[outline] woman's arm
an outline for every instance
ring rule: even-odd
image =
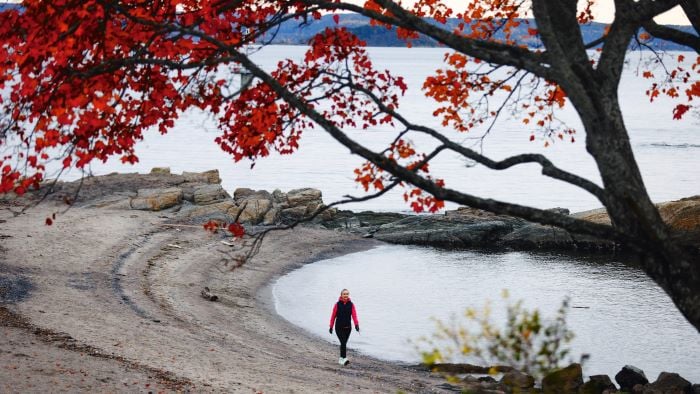
[[[333,308],[329,326],[330,327],[332,328],[335,320],[336,319],[337,311],[337,303],[335,303]]]
[[[357,317],[356,309],[354,304],[352,304],[351,313],[352,318],[356,328],[359,332],[359,321]]]

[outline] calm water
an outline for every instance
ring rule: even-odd
[[[497,305],[501,289],[508,288],[514,298],[524,298],[528,305],[552,312],[565,294],[572,296],[573,304],[591,307],[571,310],[570,323],[577,336],[574,345],[577,350],[593,353],[585,372],[614,374],[625,363],[637,364],[653,379],[663,369],[675,371],[694,381],[700,383],[700,337],[678,314],[666,296],[640,272],[615,263],[603,264],[557,256],[543,256],[524,253],[488,254],[438,251],[387,245],[367,252],[313,264],[282,278],[275,289],[281,313],[293,322],[330,340],[326,331],[328,314],[340,287],[350,287],[359,307],[364,329],[363,336],[352,335],[352,346],[375,356],[391,360],[416,361],[416,353],[404,340],[430,333],[433,328],[429,316],[446,317],[469,306],[481,307],[488,298]],[[93,173],[126,172],[148,172],[154,166],[169,166],[175,172],[220,169],[224,187],[230,192],[239,187],[268,190],[313,187],[321,189],[327,203],[348,194],[362,196],[363,192],[354,182],[353,169],[362,162],[318,129],[303,134],[300,151],[290,156],[275,155],[258,161],[252,170],[250,162],[235,163],[212,142],[217,135],[213,121],[199,112],[185,113],[167,136],[154,132],[136,149],[141,161],[135,166],[123,166],[117,160],[92,166]],[[649,82],[634,76],[634,69],[628,69],[621,86],[620,99],[636,156],[652,200],[663,201],[700,194],[700,136],[697,117],[688,116],[682,121],[672,121],[671,105],[663,101],[651,105],[644,94]],[[600,203],[576,188],[539,176],[539,167],[530,165],[500,172],[470,166],[458,157],[448,155],[435,161],[431,168],[432,175],[445,178],[448,186],[475,194],[544,208],[565,207],[575,212],[599,207]],[[582,142],[586,136],[579,131],[576,144],[559,142],[545,149],[542,141],[529,142],[530,131],[519,120],[504,117],[483,141],[483,152],[495,159],[523,152],[545,153],[556,165],[597,182],[595,168]],[[370,52],[377,67],[405,77],[410,87],[400,107],[410,120],[440,128],[439,120],[432,116],[434,105],[423,97],[420,88],[426,76],[441,66],[444,49],[372,48]],[[258,63],[271,70],[282,57],[302,58],[305,47],[270,47],[255,56]],[[407,210],[399,191],[350,209],[401,211]],[[373,148],[380,149],[395,135],[389,130],[346,130],[352,136]],[[445,130],[451,138],[478,147],[484,130],[458,135]],[[580,125],[571,107],[556,115],[573,127]],[[409,136],[420,146],[432,146],[422,136]],[[65,178],[76,178],[80,174],[72,173]]]
[[[336,201],[346,194],[361,195],[365,192],[355,184],[353,170],[362,162],[320,130],[312,130],[303,134],[300,151],[292,155],[284,156],[275,155],[259,160],[252,170],[248,161],[235,163],[213,143],[217,133],[212,120],[197,111],[183,114],[169,135],[149,134],[137,150],[141,162],[133,166],[123,165],[117,160],[92,166],[93,173],[100,174],[115,172],[148,172],[154,166],[170,166],[174,172],[206,170],[216,168],[221,171],[224,187],[230,191],[238,187],[273,190],[278,187],[284,191],[300,187],[315,187],[322,190],[326,202]],[[649,82],[633,76],[633,71],[628,69],[621,93],[621,101],[637,158],[650,194],[655,201],[663,201],[700,194],[700,183],[696,170],[700,165],[700,135],[697,131],[698,121],[691,116],[681,122],[671,120],[671,107],[663,101],[650,105],[644,93]],[[538,166],[528,165],[498,172],[479,167],[469,167],[461,158],[447,155],[430,166],[433,176],[445,178],[448,186],[467,191],[475,195],[496,197],[504,200],[546,208],[558,206],[580,211],[600,207],[599,203],[589,195],[574,187],[540,176]],[[582,142],[586,136],[581,132],[576,135],[577,143],[559,142],[547,148],[543,148],[543,141],[529,142],[531,131],[525,128],[520,120],[504,117],[483,141],[483,152],[496,159],[523,152],[546,153],[555,164],[597,182],[599,178]],[[423,97],[420,87],[426,76],[442,65],[443,48],[370,48],[372,57],[378,69],[387,69],[406,78],[409,89],[400,107],[410,120],[442,129],[438,120],[432,116],[434,105]],[[282,57],[301,58],[306,48],[290,46],[269,47],[255,57],[259,64],[269,69]],[[351,208],[396,211],[409,210],[401,197],[401,190]],[[352,136],[377,149],[384,147],[394,134],[388,130],[347,130]],[[484,130],[476,130],[467,134],[457,134],[446,131],[453,139],[477,146]],[[557,116],[576,128],[579,123],[573,111],[569,107]],[[408,136],[420,146],[433,146],[420,135]],[[66,178],[74,178],[80,175],[72,172]]]
[[[501,297],[501,289],[508,289],[511,301],[522,299],[527,309],[537,308],[546,316],[553,316],[564,298],[569,295],[572,307],[567,319],[576,336],[572,343],[573,359],[577,361],[582,351],[592,356],[584,367],[584,373],[614,375],[627,363],[643,369],[652,381],[663,371],[676,372],[693,382],[700,382],[700,337],[695,329],[681,316],[665,293],[640,271],[617,262],[606,262],[567,256],[513,252],[494,254],[465,251],[454,252],[424,248],[387,245],[370,250],[310,264],[279,279],[273,289],[277,311],[289,321],[326,340],[337,342],[327,331],[331,309],[341,289],[347,287],[357,308],[362,330],[361,335],[353,332],[349,347],[381,359],[416,363],[420,358],[415,346],[407,343],[435,331],[433,316],[447,322],[452,314],[460,315],[467,307],[479,309],[490,299],[494,322],[505,320],[505,302]]]

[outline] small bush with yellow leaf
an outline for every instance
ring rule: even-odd
[[[524,308],[521,300],[514,303],[508,303],[505,326],[500,327],[492,322],[489,302],[480,312],[470,308],[464,312],[465,322],[454,317],[447,323],[436,319],[437,331],[429,338],[421,338],[417,343],[422,355],[423,362],[430,367],[443,363],[476,362],[487,366],[502,365],[513,367],[536,378],[540,378],[561,366],[571,351],[567,346],[573,338],[573,333],[567,328],[566,317],[569,307],[569,299],[564,299],[554,318],[544,320],[537,309],[531,311]],[[504,299],[509,297],[504,291]]]

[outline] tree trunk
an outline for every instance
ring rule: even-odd
[[[596,113],[581,115],[587,134],[587,148],[597,163],[608,198],[606,207],[614,227],[623,231],[637,241],[634,245],[630,245],[638,255],[644,271],[667,292],[683,315],[700,331],[700,259],[692,255],[673,239],[669,229],[663,221],[657,209],[649,197],[636,162],[618,103],[616,92],[610,91],[597,95],[593,103]]]

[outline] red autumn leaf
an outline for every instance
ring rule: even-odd
[[[204,231],[205,230],[214,233],[216,233],[219,227],[219,223],[213,220],[211,220],[203,224]]]
[[[686,89],[686,94],[688,98],[688,100],[692,100],[694,96],[695,97],[700,97],[700,81],[697,81],[692,84],[690,88]]]
[[[682,104],[679,104],[674,108],[673,113],[673,119],[676,120],[680,120],[683,116],[690,108],[690,106]]]
[[[229,232],[233,235],[234,238],[240,238],[244,236],[245,234],[245,229],[240,223],[236,222],[234,223],[230,223],[227,228]]]

